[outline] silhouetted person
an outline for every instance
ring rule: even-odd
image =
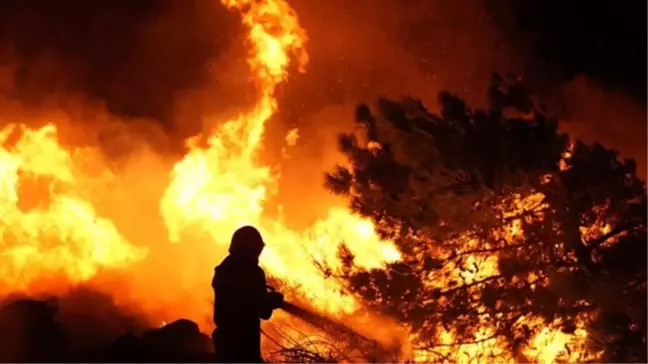
[[[261,328],[260,319],[269,319],[274,309],[279,308],[283,303],[283,295],[275,292],[268,292],[264,272],[259,266],[259,257],[265,245],[258,230],[250,226],[246,226],[237,230],[233,235],[229,250],[229,254],[220,265],[216,267],[212,283],[215,295],[214,310],[214,321],[217,327],[213,334],[217,362],[235,363],[240,362],[254,363],[263,361],[261,354]]]

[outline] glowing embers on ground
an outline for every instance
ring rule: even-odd
[[[143,257],[144,252],[128,243],[122,236],[110,220],[97,216],[93,205],[81,196],[79,180],[84,178],[83,173],[74,162],[73,154],[60,145],[57,139],[55,126],[47,125],[39,129],[31,129],[11,124],[3,128],[0,133],[0,293],[26,289],[43,280],[51,280],[55,277],[73,283],[89,280],[100,268],[123,267]]]

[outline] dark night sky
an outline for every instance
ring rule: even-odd
[[[508,13],[503,11],[493,11],[504,26],[511,30],[510,34],[519,33],[518,43],[527,45],[533,56],[546,62],[547,67],[544,71],[566,81],[578,74],[586,74],[600,82],[604,86],[629,92],[641,102],[646,103],[646,82],[647,26],[646,21],[647,1],[587,1],[535,0],[518,1],[510,0],[487,0],[493,9],[502,9],[504,4],[509,7]]]
[[[237,18],[223,9],[216,1],[124,0],[2,0],[0,4],[0,55],[5,63],[11,63],[14,71],[11,87],[6,86],[4,91],[23,101],[36,101],[54,94],[79,92],[105,101],[110,109],[117,114],[150,116],[161,120],[168,119],[173,99],[179,90],[190,89],[206,77],[206,63],[209,58],[217,55],[236,31]],[[646,105],[646,1],[592,1],[530,0],[476,0],[451,4],[455,7],[478,4],[490,15],[511,46],[532,61],[525,76],[550,90],[580,74],[586,75],[607,89],[629,94],[641,105]],[[376,12],[372,7],[353,10],[357,13],[354,23],[365,12]],[[295,6],[307,9],[308,0],[295,0]],[[424,22],[416,30],[426,32]],[[395,2],[401,7],[414,2]],[[173,13],[173,21],[166,19]],[[314,39],[311,47],[318,47]],[[483,76],[484,85],[489,80]]]
[[[203,19],[195,19],[192,7],[178,7],[175,26],[181,26],[183,30],[162,31],[167,37],[157,40],[146,32],[155,33],[154,27],[165,27],[164,22],[157,23],[157,18],[163,18],[173,4],[156,0],[60,0],[9,0],[0,2],[0,49],[14,64],[15,70],[13,95],[26,101],[40,100],[56,93],[78,92],[105,100],[112,111],[121,114],[163,118],[175,90],[187,87],[203,78],[204,60],[217,54],[210,38],[198,28],[204,25]],[[169,54],[182,54],[183,57],[170,58]],[[216,11],[214,17],[226,13]]]

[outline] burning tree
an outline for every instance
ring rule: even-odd
[[[602,360],[609,362],[646,361],[646,192],[644,183],[636,177],[634,160],[621,160],[616,152],[601,145],[576,142],[558,131],[558,121],[536,106],[519,78],[494,76],[489,92],[490,107],[486,110],[472,110],[458,97],[446,92],[440,94],[441,115],[430,113],[418,100],[379,100],[374,110],[363,104],[356,109],[356,120],[362,132],[340,135],[339,146],[350,162],[327,175],[327,185],[334,193],[349,196],[354,211],[373,220],[382,237],[394,240],[405,257],[387,269],[363,272],[353,269],[353,256],[343,247],[340,253],[349,267],[342,276],[350,290],[363,298],[368,306],[400,320],[411,329],[416,357],[434,361],[573,361]]]

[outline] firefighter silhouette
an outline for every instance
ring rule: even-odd
[[[284,298],[282,294],[274,291],[268,291],[264,272],[259,265],[259,258],[265,245],[261,235],[257,229],[251,226],[244,226],[234,232],[229,249],[229,254],[215,269],[212,285],[215,294],[214,309],[214,320],[216,327],[212,335],[216,353],[216,362],[233,363],[243,362],[248,363],[263,362],[261,354],[261,326],[260,319],[268,320],[271,316],[274,309],[279,308],[283,303]]]

